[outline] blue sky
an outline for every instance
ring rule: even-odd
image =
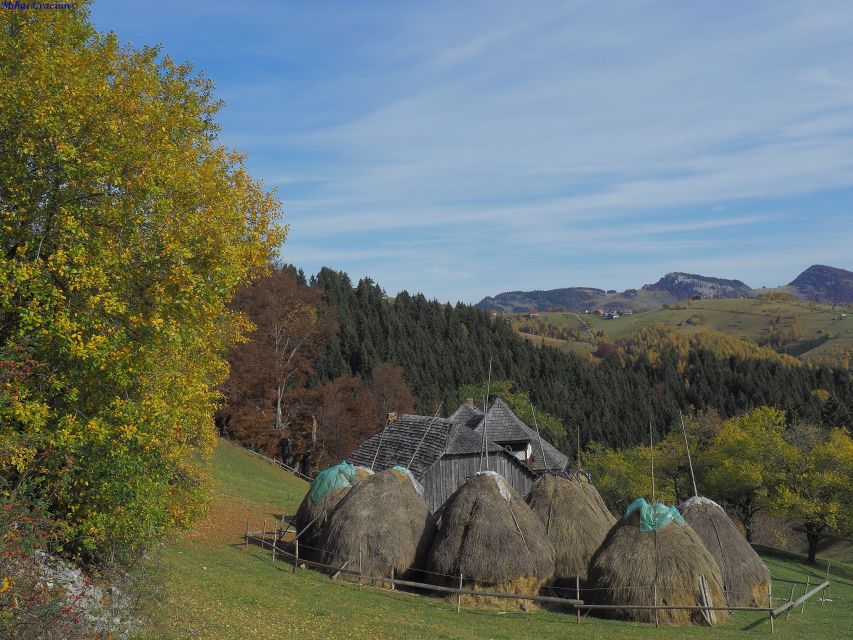
[[[95,0],[94,24],[136,45],[159,43],[178,61],[191,61],[214,81],[226,104],[219,118],[223,143],[248,153],[251,173],[278,191],[290,229],[281,257],[313,273],[324,265],[348,271],[354,280],[367,274],[392,294],[404,289],[442,300],[474,302],[502,291],[581,286],[622,289],[641,286],[675,270],[742,279],[754,287],[788,282],[813,262],[853,269],[853,2],[686,3],[682,2],[289,2],[262,0],[156,3]]]

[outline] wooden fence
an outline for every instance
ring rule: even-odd
[[[286,464],[281,461],[264,455],[257,452],[238,441],[225,436],[221,436],[226,440],[241,447],[247,452],[265,461],[293,474],[302,479],[308,482],[312,482],[312,478],[304,474],[298,470]]]
[[[256,541],[263,548],[271,548],[273,564],[280,558],[288,559],[292,564],[294,573],[300,565],[330,572],[333,580],[340,574],[356,577],[360,586],[390,585],[457,596],[457,612],[460,612],[462,595],[529,601],[562,605],[576,610],[578,625],[581,620],[580,611],[629,609],[636,610],[696,610],[704,612],[719,611],[750,611],[767,615],[771,633],[775,633],[775,619],[784,614],[787,621],[790,612],[798,606],[804,607],[807,600],[829,587],[829,565],[825,581],[811,589],[809,581],[777,580],[793,584],[788,602],[778,607],[766,607],[743,607],[687,605],[622,605],[585,603],[582,599],[476,590],[463,588],[463,576],[458,576],[459,588],[401,579],[393,576],[389,578],[365,575],[359,570],[337,567],[320,562],[300,559],[298,538],[286,543],[292,546],[292,551],[285,550],[279,544],[287,534],[296,533],[289,525],[267,530],[265,522],[261,530],[251,530],[247,520],[244,536],[244,548],[248,548],[250,541]],[[796,584],[806,584],[803,595],[793,600]],[[272,534],[273,542],[267,539],[268,534]],[[456,576],[445,576],[455,581]]]

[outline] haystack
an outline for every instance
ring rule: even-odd
[[[294,524],[301,546],[300,552],[305,559],[320,559],[319,548],[321,532],[326,525],[330,514],[351,488],[361,480],[373,474],[372,470],[362,467],[342,463],[319,472],[300,505],[294,520]]]
[[[589,562],[596,550],[600,547],[616,520],[606,507],[602,498],[585,473],[577,472],[570,474],[546,474],[537,479],[532,488],[529,500],[531,508],[541,520],[556,552],[555,585],[574,588],[576,576],[582,581],[586,581]]]
[[[422,568],[434,533],[434,521],[423,498],[423,490],[407,470],[395,466],[359,481],[339,502],[321,533],[322,562],[331,566],[361,572],[365,577],[378,578],[400,577],[405,578],[420,577],[412,575],[414,569]]]
[[[504,478],[495,472],[488,471],[479,473],[468,480],[449,497],[442,510],[437,532],[429,556],[428,570],[444,575],[449,583],[455,582],[454,576],[463,575],[466,587],[481,590],[515,593],[537,594],[544,583],[553,577],[556,554],[542,523]],[[509,606],[526,605],[527,601],[503,601],[493,603],[504,607]],[[491,603],[478,600],[474,604]]]
[[[721,569],[727,602],[731,606],[769,606],[770,573],[758,555],[726,514],[722,507],[710,499],[696,496],[691,498],[679,505],[679,510],[684,519],[698,535]]]
[[[650,507],[642,498],[631,505],[623,518],[613,527],[590,563],[588,581],[592,589],[586,599],[594,603],[617,605],[655,605],[655,588],[658,605],[687,606],[725,606],[722,575],[716,562],[692,528],[684,522],[675,508],[657,504]],[[679,625],[704,622],[706,615],[719,621],[726,617],[725,611],[703,612],[697,609],[659,610],[657,615],[660,623]],[[611,617],[642,622],[655,622],[655,610],[626,609],[602,610]],[[644,507],[633,509],[640,501]]]

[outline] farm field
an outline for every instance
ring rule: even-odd
[[[576,637],[581,638],[736,638],[769,637],[767,618],[746,612],[717,628],[697,627],[656,629],[652,626],[588,618],[577,627],[574,616],[548,611],[510,613],[465,609],[458,615],[453,604],[443,599],[373,589],[329,580],[326,576],[304,568],[292,573],[292,565],[280,561],[273,564],[270,553],[254,546],[245,551],[241,541],[246,518],[257,524],[295,513],[308,484],[254,457],[236,445],[222,441],[215,456],[215,500],[208,517],[188,533],[161,548],[149,561],[153,577],[164,585],[143,600],[143,612],[149,624],[141,637],[147,640],[198,638],[216,640],[262,637],[295,638],[382,638],[507,639]],[[824,607],[815,599],[807,604],[804,613],[794,612],[788,621],[777,620],[775,638],[846,638],[853,627],[853,567],[833,561],[832,602]],[[774,577],[820,582],[825,566],[811,567],[789,554],[764,549],[764,558]],[[789,596],[791,585],[779,582],[773,587],[777,598]]]
[[[612,321],[597,316],[580,314],[581,318],[591,321],[594,332],[603,331],[605,339],[618,340],[647,324],[664,323],[685,334],[714,331],[759,342],[767,339],[771,322],[779,317],[783,333],[798,325],[802,340],[829,335],[829,340],[800,356],[804,361],[840,364],[844,353],[853,354],[853,312],[845,308],[846,317],[842,318],[840,309],[824,305],[811,306],[804,301],[763,301],[756,299],[716,299],[691,301],[690,306],[683,309],[660,309],[621,317]],[[539,312],[539,319],[559,327],[567,326],[584,329],[574,312]],[[546,338],[546,344],[570,350],[589,350],[589,344]],[[688,324],[688,320],[695,316],[701,317],[701,324]],[[534,342],[540,337],[521,333],[526,338]],[[516,321],[513,326],[519,327],[524,323]]]

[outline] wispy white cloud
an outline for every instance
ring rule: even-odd
[[[230,3],[216,1],[202,19],[202,26],[223,39],[207,52],[192,35],[196,60],[216,81],[229,103],[222,115],[223,141],[249,151],[251,170],[279,189],[292,230],[282,253],[311,270],[325,263],[373,277],[389,289],[422,290],[437,297],[471,300],[509,288],[586,284],[617,288],[638,286],[668,270],[709,270],[749,281],[780,270],[797,272],[815,261],[851,267],[851,254],[838,241],[853,234],[853,5],[845,1],[752,3],[733,9],[710,3],[673,3],[654,0],[608,5],[597,2],[464,3],[324,5],[269,1],[242,2],[239,15],[229,16]],[[193,20],[188,9],[176,8],[167,26],[157,14],[127,8],[135,34],[161,25],[168,47]],[[231,46],[234,60],[222,58]]]

